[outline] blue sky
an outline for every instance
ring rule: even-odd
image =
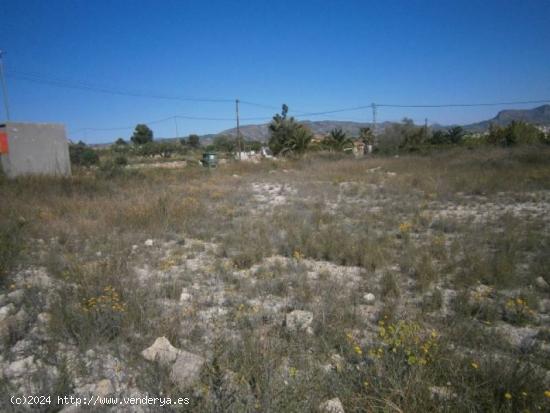
[[[101,142],[131,135],[131,128],[111,131],[83,131],[78,129],[124,127],[177,115],[232,119],[235,105],[231,102],[197,102],[114,95],[60,87],[25,80],[20,75],[33,72],[40,80],[56,78],[66,83],[84,82],[108,89],[197,98],[240,99],[275,107],[287,102],[291,113],[321,111],[379,103],[415,104],[484,102],[550,99],[550,0],[453,1],[234,1],[115,1],[53,0],[49,1],[1,0],[0,47],[3,51],[12,120],[63,122],[72,139]],[[418,122],[464,123],[487,119],[504,107],[441,109],[379,108],[379,120],[398,120],[407,115]],[[234,126],[233,120],[217,121],[178,119],[178,135],[213,133]],[[372,120],[369,109],[314,117],[309,119]],[[275,110],[242,104],[242,118],[270,118]],[[158,138],[175,136],[175,122],[171,120],[150,125]],[[0,118],[6,117],[2,106]]]

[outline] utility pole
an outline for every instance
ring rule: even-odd
[[[428,118],[425,118],[424,131],[424,138],[427,139],[428,139]]]
[[[175,126],[176,135],[176,139],[179,138],[178,125],[177,120],[177,116],[174,116]]]
[[[236,113],[237,133],[237,146],[239,153],[239,160],[241,160],[241,140],[240,131],[239,112],[239,99],[236,99]]]
[[[7,88],[5,80],[3,66],[3,62],[2,57],[3,53],[0,49],[0,75],[2,86],[3,91],[4,107],[5,105],[6,118],[8,121],[10,120],[9,105],[8,103]]]
[[[372,123],[373,135],[375,135],[376,129],[376,118],[377,108],[375,103],[374,102],[371,104],[372,110]]]

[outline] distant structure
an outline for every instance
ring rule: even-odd
[[[259,151],[243,151],[235,153],[235,159],[245,161],[258,162],[264,159],[273,159],[274,157],[271,150],[267,146],[263,146]]]
[[[367,154],[367,149],[365,143],[361,140],[356,140],[354,141],[353,142],[353,146],[352,150],[354,155],[357,157],[361,157],[365,155],[366,152]]]
[[[13,122],[8,122],[0,124],[0,159],[3,172],[11,178],[23,175],[42,175],[71,176],[71,170],[68,144],[64,125],[60,124],[27,123]]]

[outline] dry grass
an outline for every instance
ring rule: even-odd
[[[230,163],[212,171],[200,168],[131,170],[107,176],[100,172],[78,171],[72,179],[29,178],[0,182],[0,276],[3,271],[7,290],[19,268],[45,267],[56,283],[49,305],[48,347],[53,355],[61,342],[82,353],[93,348],[116,356],[124,365],[124,372],[139,378],[136,385],[148,393],[178,394],[161,369],[143,362],[139,353],[158,336],[167,336],[173,345],[205,355],[209,361],[194,391],[194,411],[315,411],[322,400],[339,396],[347,411],[547,411],[548,358],[548,314],[538,314],[538,303],[549,295],[535,286],[536,277],[548,277],[549,260],[550,149],[529,147],[512,149],[455,149],[424,156],[360,159],[320,154],[303,159],[256,164]],[[285,314],[296,309],[313,312],[312,333],[290,332],[283,326]],[[539,332],[534,346],[513,345],[514,329],[527,327]],[[42,292],[29,289],[28,304],[38,306]],[[362,296],[369,291],[376,295],[375,305],[366,305]],[[26,336],[25,327],[10,340],[10,346]],[[76,373],[69,368],[64,388],[69,388]],[[446,389],[448,396],[434,395],[433,386]],[[178,300],[183,290],[191,296],[185,303]],[[154,247],[144,247],[145,239],[154,239]],[[5,359],[12,359],[8,346],[4,346]],[[477,290],[480,283],[491,290]]]

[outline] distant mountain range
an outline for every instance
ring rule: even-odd
[[[369,122],[336,121],[326,120],[322,121],[299,121],[308,127],[315,135],[325,135],[335,128],[340,128],[347,134],[353,136],[357,136],[361,127],[370,127],[373,125]],[[242,136],[248,139],[252,139],[262,141],[267,141],[269,137],[269,124],[260,124],[258,125],[245,125],[240,127],[240,131]],[[219,133],[219,135],[237,136],[237,128],[232,128]],[[377,128],[384,129],[390,122],[386,122],[377,125]]]
[[[536,125],[550,126],[550,105],[546,104],[532,109],[520,110],[505,110],[501,111],[492,119],[463,126],[467,130],[473,132],[482,132],[487,130],[492,123],[501,126],[505,126],[514,121],[522,121]]]
[[[550,105],[546,104],[532,109],[518,110],[517,109],[500,111],[494,118],[480,122],[464,125],[447,125],[433,124],[429,126],[434,130],[439,130],[446,129],[453,126],[461,126],[466,130],[474,133],[483,132],[487,130],[492,123],[501,126],[505,126],[514,121],[524,121],[535,125],[550,126]],[[333,129],[340,128],[350,136],[358,136],[360,128],[373,126],[370,122],[335,121],[329,120],[321,121],[300,121],[310,128],[315,135],[326,135]],[[265,142],[269,139],[269,133],[268,124],[244,125],[240,127],[241,134],[245,139],[254,140]],[[235,127],[215,134],[203,135],[200,137],[203,144],[208,144],[212,142],[216,136],[224,135],[237,136],[237,131]],[[381,132],[393,122],[382,122],[377,124],[377,131]],[[175,138],[159,138],[158,140],[172,141]],[[107,144],[93,146],[106,146]]]
[[[492,123],[501,126],[505,126],[514,121],[524,121],[532,124],[550,126],[550,105],[543,105],[532,109],[520,110],[504,110],[499,112],[494,118],[480,122],[464,125],[459,125],[469,132],[483,132],[487,130]],[[302,121],[301,123],[309,127],[314,134],[321,135],[327,134],[333,129],[340,128],[347,134],[353,136],[358,136],[360,128],[373,126],[370,122],[335,121],[327,120],[321,121]],[[264,142],[268,140],[269,136],[268,124],[258,124],[256,125],[244,125],[239,128],[243,138],[257,140]],[[221,132],[217,135],[225,135],[236,136],[237,132],[236,128],[232,128]],[[377,124],[377,130],[382,131],[393,122],[383,122]],[[435,130],[440,129],[445,129],[455,125],[445,125],[435,124],[430,126]],[[216,135],[209,135],[207,140],[213,139]]]

